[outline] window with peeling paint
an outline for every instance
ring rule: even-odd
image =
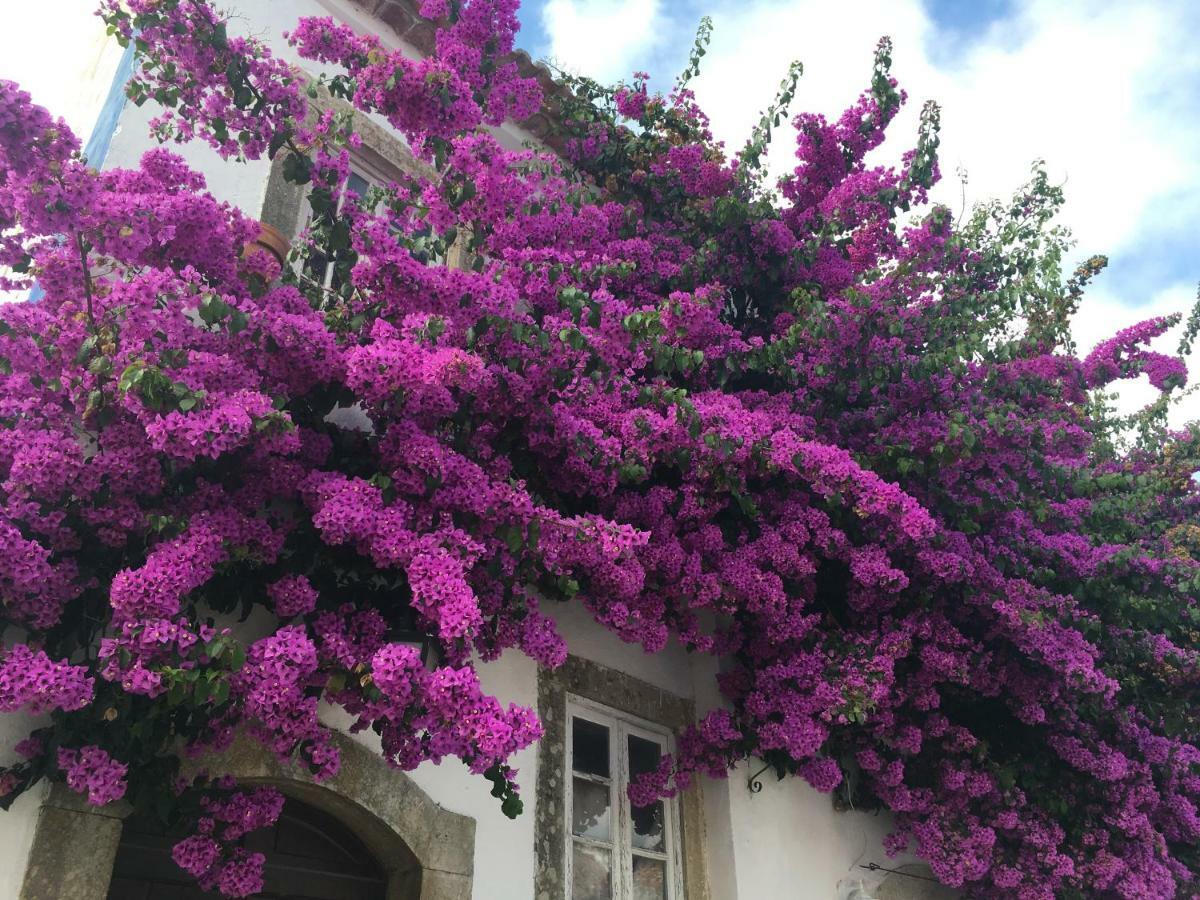
[[[566,770],[567,863],[570,900],[684,900],[678,842],[678,813],[674,799],[659,800],[648,806],[634,807],[628,795],[628,785],[638,775],[656,768],[662,755],[672,749],[669,730],[581,698],[568,698]]]

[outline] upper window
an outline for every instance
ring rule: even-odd
[[[627,792],[630,781],[640,774],[656,768],[662,755],[672,750],[669,731],[608,708],[573,697],[568,700],[566,815],[570,824],[567,853],[570,900],[684,900],[680,874],[677,811],[673,800],[659,801],[644,807],[633,807]]]
[[[352,192],[361,198],[366,196],[370,188],[387,184],[392,180],[385,172],[357,157],[352,157],[350,171],[346,184],[346,189],[338,200],[339,211],[345,200],[346,193]],[[332,260],[323,254],[314,252],[304,264],[304,273],[325,288],[337,289],[340,285],[335,282],[335,267]],[[297,233],[307,228],[311,220],[311,213],[304,202],[301,218],[297,226]]]
[[[338,202],[339,212],[348,193],[352,192],[360,198],[366,198],[371,188],[387,186],[398,179],[398,172],[386,162],[373,162],[355,153],[351,158],[350,170],[344,190]],[[303,271],[306,276],[327,289],[337,290],[341,286],[334,261],[324,254],[313,251],[304,264]],[[296,229],[297,235],[307,228],[312,219],[307,203],[302,203],[302,210]],[[430,265],[446,263],[446,255],[429,252],[425,261]]]

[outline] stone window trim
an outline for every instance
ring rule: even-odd
[[[434,169],[427,163],[417,158],[403,139],[388,127],[380,124],[345,101],[330,96],[327,91],[321,90],[316,99],[308,98],[310,119],[327,109],[353,114],[355,130],[361,139],[361,145],[351,150],[352,164],[359,161],[374,180],[389,181],[391,174],[417,174],[429,177],[435,174]],[[259,219],[261,223],[276,230],[289,242],[295,238],[307,219],[307,186],[294,184],[284,177],[283,165],[289,151],[281,150],[272,160]],[[446,263],[455,268],[466,268],[468,260],[466,235],[461,233],[451,249]]]
[[[571,655],[557,670],[540,669],[538,680],[538,712],[545,732],[538,745],[535,815],[535,900],[569,900],[566,872],[567,822],[563,805],[565,793],[568,704],[569,697],[580,698],[669,729],[674,736],[696,720],[694,703],[620,671]],[[710,900],[703,852],[705,837],[701,787],[698,781],[677,797],[683,872],[683,900]]]
[[[472,894],[476,822],[473,818],[443,809],[404,773],[390,767],[378,753],[337,732],[333,738],[343,757],[339,775],[318,784],[307,771],[287,765],[259,743],[241,736],[228,751],[197,759],[189,768],[233,775],[244,786],[266,784],[336,817],[359,836],[387,871],[387,900],[471,900]],[[122,823],[132,810],[124,801],[97,808],[61,784],[53,785],[40,811],[19,900],[105,900],[121,836]]]
[[[354,154],[375,171],[384,172],[431,174],[432,170],[428,165],[415,157],[403,139],[389,128],[380,124],[342,100],[332,97],[322,89],[317,98],[308,99],[310,118],[315,119],[316,115],[328,109],[354,114],[354,128],[362,140],[361,147],[354,149]],[[260,221],[275,228],[289,238],[293,237],[304,220],[303,216],[306,199],[306,186],[294,184],[286,180],[283,173],[283,163],[289,152],[282,149],[272,161],[260,217]]]

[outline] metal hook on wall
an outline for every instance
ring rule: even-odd
[[[763,785],[760,779],[761,775],[771,768],[771,763],[763,766],[760,770],[750,777],[748,782],[748,786],[751,793],[758,793],[762,791]]]

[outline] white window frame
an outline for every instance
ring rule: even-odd
[[[661,743],[665,753],[674,753],[674,736],[668,728],[573,694],[566,696],[566,716],[564,770],[565,782],[563,816],[566,847],[565,886],[568,900],[573,900],[573,849],[575,844],[613,850],[612,895],[615,900],[632,900],[632,863],[634,855],[664,860],[667,882],[667,900],[685,900],[681,850],[679,806],[675,797],[664,799],[664,853],[635,849],[632,844],[632,827],[631,804],[627,792],[629,780],[628,737],[632,735]],[[607,727],[609,736],[609,767],[610,811],[613,837],[611,845],[573,835],[573,788],[576,775],[573,765],[573,722],[576,717]],[[602,785],[604,780],[581,773],[583,778]]]

